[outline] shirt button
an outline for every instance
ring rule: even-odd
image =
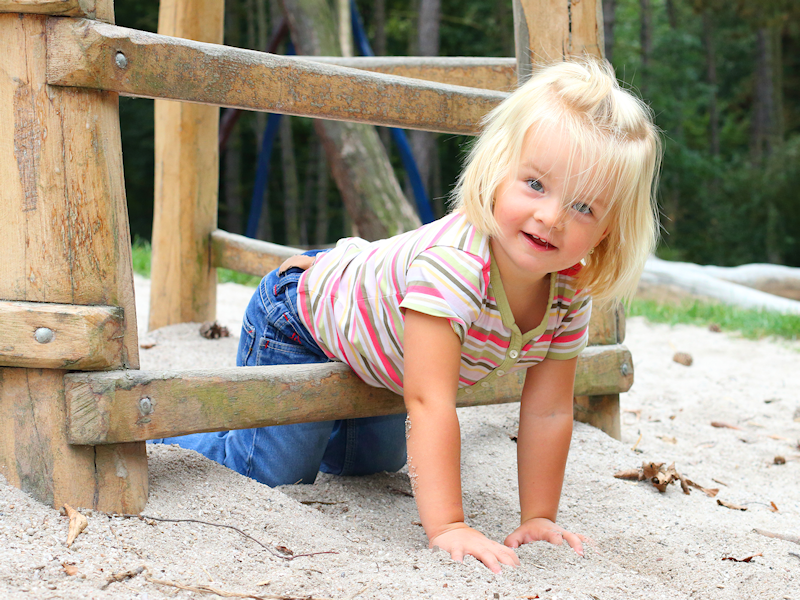
[[[497,369],[496,372],[497,376],[500,377],[504,376],[505,375],[505,371],[501,369]]]
[[[487,388],[491,385],[489,383],[484,381],[480,385],[485,388]]]
[[[470,395],[474,392],[473,391],[472,387],[466,387],[465,390],[465,394]]]
[[[509,352],[509,356],[513,359],[517,358],[518,356],[518,351],[514,350],[512,350]]]

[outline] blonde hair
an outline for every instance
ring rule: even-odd
[[[542,127],[557,126],[571,143],[570,156],[582,158],[578,162],[592,167],[577,174],[579,190],[591,197],[605,192],[609,233],[584,261],[584,266],[577,276],[578,287],[590,289],[593,297],[599,300],[632,297],[648,255],[654,251],[658,236],[658,211],[655,199],[655,191],[661,158],[661,141],[649,107],[619,86],[611,65],[592,58],[557,63],[540,69],[524,84],[486,116],[482,132],[474,144],[452,195],[453,209],[463,213],[478,230],[489,235],[498,235],[498,226],[493,214],[495,194],[499,186],[511,176],[519,163],[526,134]]]

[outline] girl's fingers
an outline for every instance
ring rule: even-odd
[[[564,531],[563,537],[574,551],[581,556],[584,556],[584,553],[582,541],[582,536],[574,534],[570,532]]]

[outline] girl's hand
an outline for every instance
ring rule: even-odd
[[[533,518],[524,522],[504,540],[504,544],[511,548],[517,548],[523,544],[535,541],[546,541],[556,545],[561,545],[564,540],[580,556],[584,557],[583,542],[590,541],[584,536],[569,532],[548,519],[544,518]]]
[[[282,274],[291,268],[295,267],[304,270],[308,270],[314,263],[316,257],[305,255],[294,255],[283,262],[279,268],[279,274]]]
[[[499,574],[501,570],[501,564],[512,566],[519,566],[520,562],[514,551],[507,547],[489,539],[481,533],[471,528],[464,523],[460,523],[431,539],[429,547],[438,547],[448,552],[454,561],[463,562],[465,555],[472,555],[480,561],[495,574]]]

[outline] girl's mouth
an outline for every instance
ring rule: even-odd
[[[535,247],[545,250],[558,249],[548,241],[535,235],[524,232],[523,233],[530,241]]]

